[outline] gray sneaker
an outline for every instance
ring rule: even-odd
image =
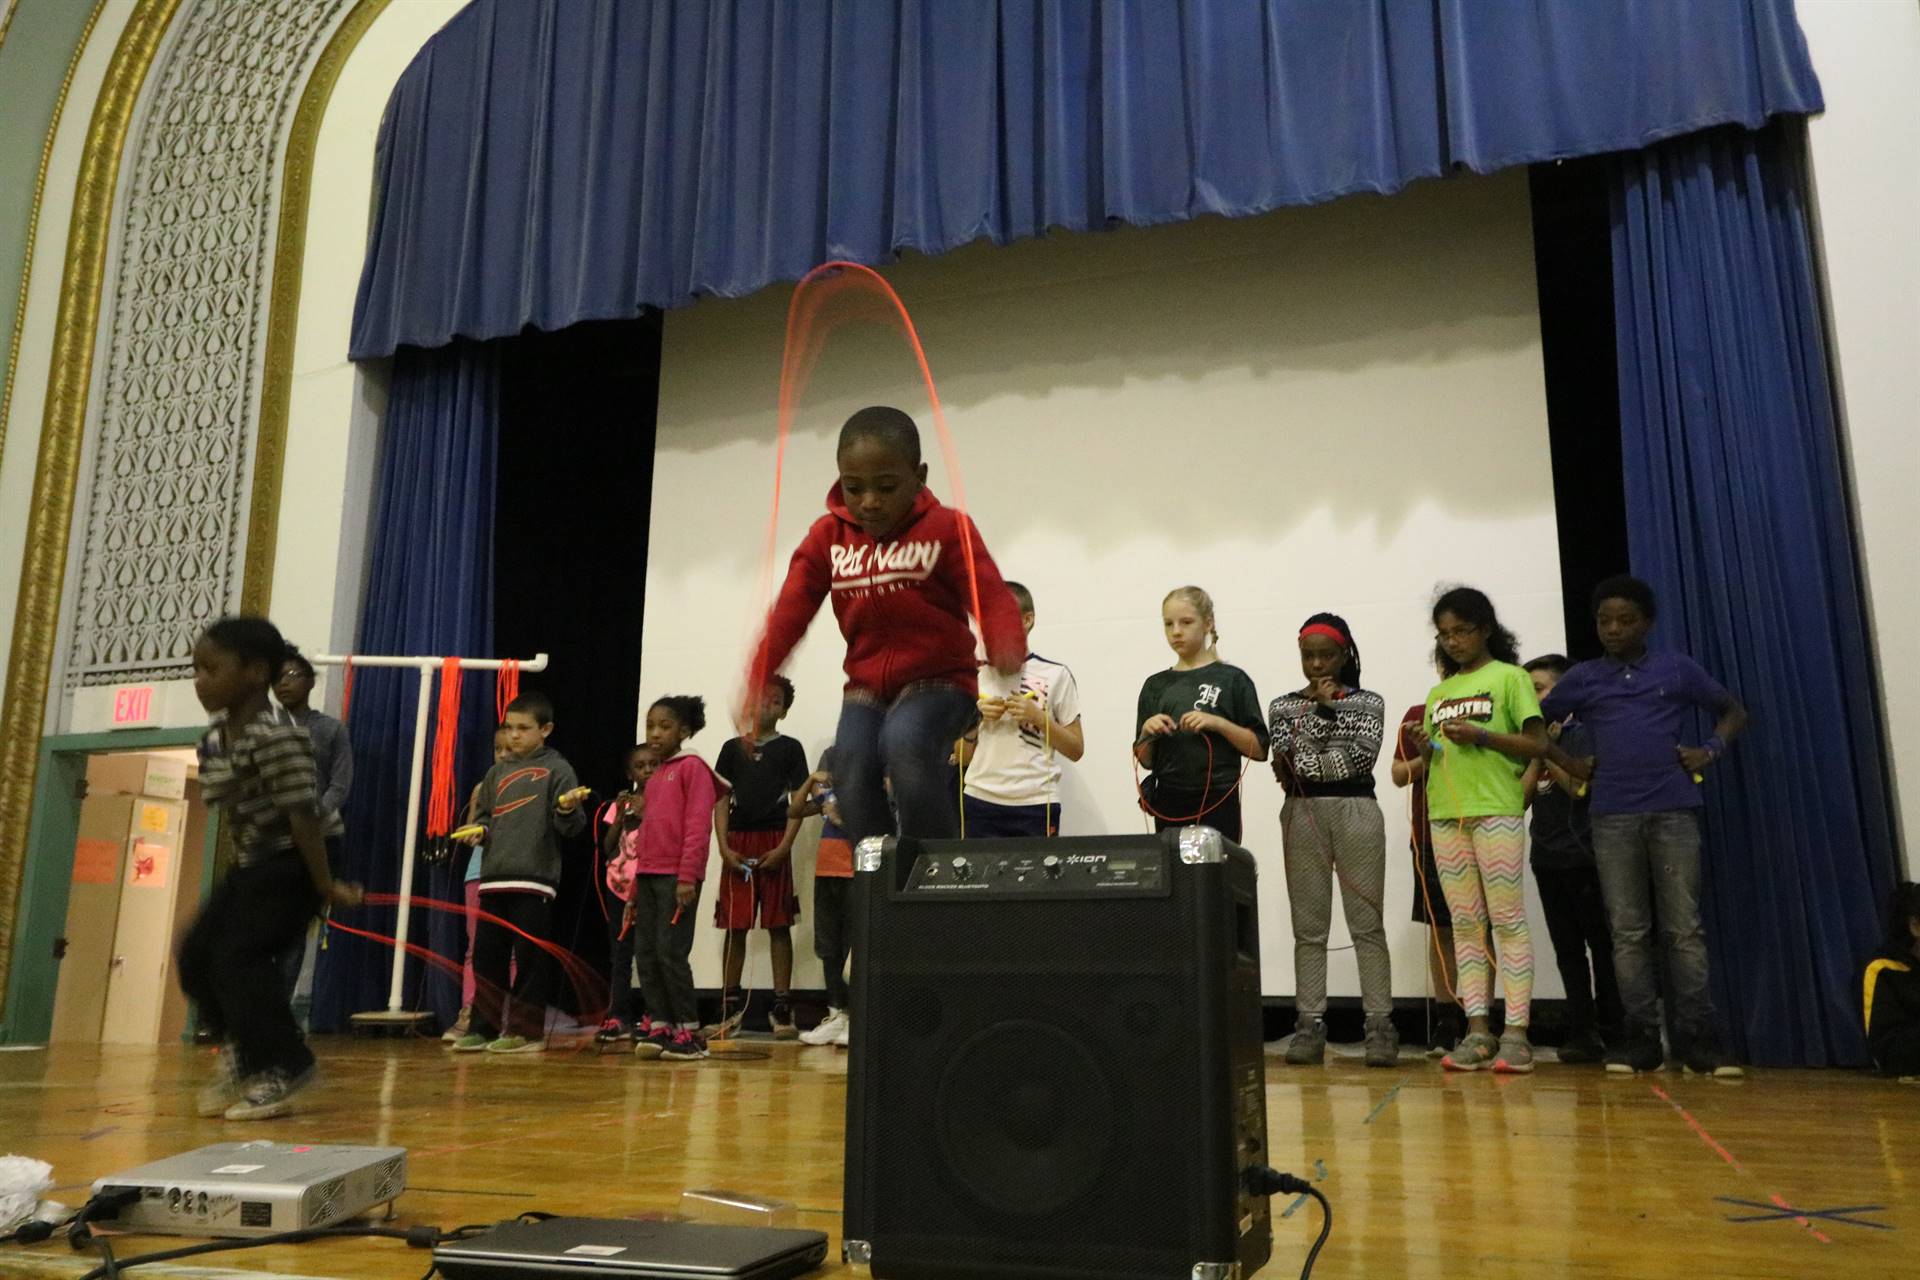
[[[1323,1018],[1316,1018],[1299,1022],[1287,1048],[1285,1059],[1289,1065],[1319,1065],[1324,1063],[1327,1037]]]
[[[198,1092],[196,1099],[196,1112],[199,1117],[208,1118],[223,1116],[230,1106],[241,1100],[242,1092],[236,1062],[236,1051],[231,1044],[223,1044],[217,1052],[214,1078]]]
[[[1445,1069],[1455,1071],[1478,1071],[1491,1067],[1500,1048],[1500,1043],[1491,1034],[1484,1032],[1471,1032],[1463,1038],[1458,1046],[1442,1058],[1442,1065]]]
[[[1530,1073],[1534,1067],[1533,1051],[1524,1029],[1508,1030],[1500,1039],[1498,1053],[1492,1065],[1494,1072],[1506,1074],[1521,1074]]]
[[[309,1086],[317,1079],[317,1067],[310,1065],[296,1075],[280,1068],[272,1068],[251,1077],[243,1084],[240,1096],[223,1114],[227,1120],[260,1120],[276,1118],[292,1112],[294,1096]]]
[[[1398,1058],[1399,1037],[1390,1017],[1382,1015],[1367,1017],[1365,1024],[1365,1065],[1369,1067],[1388,1068],[1396,1065]]]

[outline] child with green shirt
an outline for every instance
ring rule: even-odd
[[[1533,1059],[1527,1032],[1533,975],[1533,956],[1524,899],[1526,763],[1537,759],[1547,745],[1544,723],[1530,677],[1518,664],[1516,637],[1499,623],[1491,600],[1479,590],[1458,586],[1441,595],[1431,611],[1437,634],[1436,660],[1444,677],[1428,694],[1422,728],[1413,735],[1427,766],[1429,811],[1436,864],[1453,921],[1459,996],[1469,1020],[1469,1034],[1441,1062],[1449,1070],[1532,1071]],[[1496,1041],[1489,1025],[1491,978],[1487,934],[1490,923],[1496,938],[1507,1011],[1504,1034]]]
[[[1140,789],[1140,804],[1156,820],[1156,830],[1198,825],[1210,826],[1237,843],[1242,831],[1239,785],[1244,759],[1266,759],[1269,731],[1254,685],[1244,670],[1221,661],[1217,652],[1218,634],[1210,595],[1197,586],[1184,586],[1169,593],[1163,601],[1163,629],[1176,660],[1172,668],[1154,673],[1143,683],[1136,709],[1135,761],[1152,772]]]

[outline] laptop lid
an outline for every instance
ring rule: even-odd
[[[618,1280],[779,1280],[808,1271],[825,1260],[827,1237],[818,1231],[726,1226],[682,1222],[558,1217],[536,1222],[507,1222],[471,1239],[437,1246],[434,1260],[449,1280],[539,1280],[546,1277]]]

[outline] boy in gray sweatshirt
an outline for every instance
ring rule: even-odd
[[[501,730],[511,755],[495,764],[480,785],[476,824],[465,832],[465,843],[487,845],[479,891],[482,912],[472,950],[477,989],[468,1033],[452,1043],[454,1052],[528,1053],[544,1051],[548,971],[547,955],[533,939],[546,940],[550,933],[552,907],[562,872],[561,838],[580,834],[589,817],[582,804],[589,794],[566,759],[545,744],[553,729],[553,707],[546,695],[528,691],[509,703]]]

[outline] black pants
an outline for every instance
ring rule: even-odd
[[[521,891],[499,890],[480,894],[480,910],[513,924],[519,933],[483,916],[477,924],[473,955],[476,990],[469,1031],[492,1038],[505,1034],[540,1040],[545,1034],[549,966],[547,953],[524,934],[546,941],[550,935],[552,900],[541,894]]]
[[[1191,790],[1162,785],[1148,788],[1148,799],[1155,812],[1155,831],[1199,825],[1211,827],[1236,844],[1241,841],[1242,825],[1240,794],[1237,788],[1227,791],[1234,783],[1226,786]]]
[[[845,971],[850,952],[849,923],[848,919],[853,881],[851,877],[816,875],[814,879],[813,928],[814,951],[822,964],[826,994],[830,1006],[844,1010],[849,1007],[850,993]]]
[[[675,1026],[690,1026],[698,1024],[698,1007],[689,959],[695,935],[699,884],[695,883],[696,900],[683,908],[677,903],[677,877],[671,874],[638,874],[634,880],[635,923],[631,935],[643,998],[651,1016]]]
[[[297,1076],[315,1062],[289,1009],[279,962],[295,938],[302,938],[321,901],[299,855],[287,852],[255,865],[234,867],[216,886],[181,940],[178,963],[182,992],[198,1006],[200,1025],[215,1039],[233,1044],[238,1071],[245,1077],[275,1068]]]
[[[630,1024],[637,1022],[641,1012],[641,1002],[636,996],[633,978],[635,957],[635,936],[638,926],[625,928],[623,936],[624,912],[616,909],[608,923],[610,957],[608,1015]]]
[[[1873,1046],[1876,1064],[1885,1077],[1899,1077],[1920,1075],[1920,1027],[1907,1027],[1889,1036],[1882,1037],[1881,1041]]]
[[[1571,1025],[1574,1031],[1598,1030],[1612,1039],[1622,1033],[1624,1017],[1621,996],[1615,973],[1611,935],[1597,871],[1591,867],[1548,869],[1535,867],[1535,875],[1558,968],[1566,990]]]

